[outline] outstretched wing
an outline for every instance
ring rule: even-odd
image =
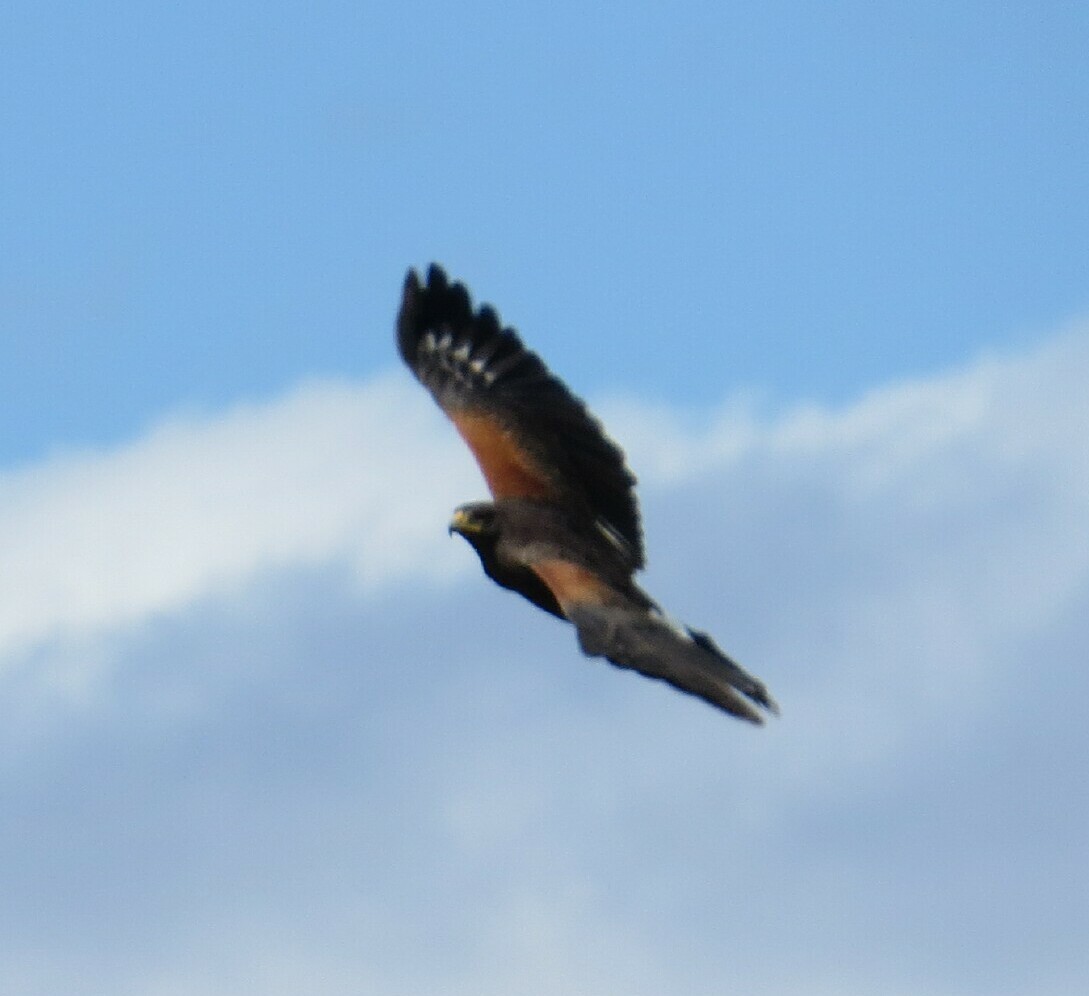
[[[399,351],[406,364],[434,396],[471,449],[495,499],[521,497],[561,504],[597,523],[635,569],[643,565],[643,545],[633,477],[618,446],[607,438],[599,422],[534,353],[526,349],[513,329],[502,327],[495,311],[487,305],[474,312],[468,292],[461,283],[450,284],[442,269],[433,263],[422,286],[414,270],[407,275],[397,326]]]
[[[708,635],[671,621],[641,590],[631,584],[622,590],[590,568],[562,559],[549,559],[532,564],[533,571],[544,581],[576,629],[581,650],[588,656],[602,656],[615,665],[667,683],[734,715],[760,725],[764,719],[755,705],[777,714],[778,708],[763,684],[720,650]]]

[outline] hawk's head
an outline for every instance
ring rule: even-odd
[[[462,505],[455,510],[449,526],[449,532],[461,534],[475,547],[482,543],[493,542],[498,538],[499,530],[497,510],[494,504],[489,502],[475,502]]]

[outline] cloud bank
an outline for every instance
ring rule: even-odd
[[[441,433],[440,416],[419,404],[403,379],[383,378],[360,387],[337,384],[307,384],[277,402],[242,407],[217,417],[177,417],[151,429],[146,435],[112,452],[65,455],[0,476],[0,560],[8,566],[0,583],[0,653],[63,634],[124,625],[242,583],[264,570],[350,558],[359,581],[371,587],[408,575],[440,576],[452,569],[449,548],[435,540],[434,512],[474,485],[471,466]]]
[[[469,550],[444,535],[449,508],[483,492],[475,469],[427,398],[404,378],[304,386],[284,398],[215,416],[175,417],[113,452],[62,455],[0,475],[0,742],[1,986],[22,993],[493,993],[1070,993],[1087,979],[1089,801],[1083,767],[1089,573],[1088,333],[1073,329],[1026,355],[984,358],[953,373],[883,388],[837,411],[807,406],[764,417],[735,400],[700,415],[607,400],[598,408],[641,476],[651,563],[646,584],[675,614],[705,627],[768,683],[785,709],[780,722],[754,732],[662,687],[579,658],[571,631],[484,582]]]

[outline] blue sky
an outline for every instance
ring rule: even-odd
[[[1088,15],[1078,5],[706,3],[659,5],[81,5],[13,2],[0,13],[0,564],[0,989],[22,993],[553,993],[1072,994],[1087,986],[1089,793],[1084,770],[1089,547],[1086,383],[1089,378]],[[754,732],[676,694],[579,657],[571,631],[486,583],[468,550],[444,533],[450,507],[483,492],[476,470],[428,399],[395,364],[391,323],[405,268],[438,259],[502,312],[605,419],[641,478],[653,593],[764,677],[784,708],[780,721]]]
[[[1089,24],[1078,4],[675,4],[667,5],[311,4],[84,5],[13,2],[3,17],[0,281],[4,338],[20,361],[3,365],[0,455],[23,460],[63,446],[124,440],[165,410],[271,396],[305,375],[361,375],[387,365],[390,292],[407,265],[439,258],[508,310],[588,390],[621,386],[662,401],[707,403],[738,386],[790,398],[847,399],[871,383],[968,359],[983,346],[1025,342],[1086,308],[1089,218],[1083,165],[1089,158],[1083,55]],[[682,330],[687,351],[714,342],[713,354],[692,365],[661,362]]]

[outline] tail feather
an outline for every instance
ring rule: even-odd
[[[757,706],[777,715],[778,707],[763,684],[720,650],[707,634],[673,626],[665,617],[653,612],[622,607],[581,605],[569,608],[567,616],[576,627],[581,650],[589,656],[602,656],[617,667],[633,670],[645,676],[663,681],[716,707],[755,724],[763,724],[763,717]]]

